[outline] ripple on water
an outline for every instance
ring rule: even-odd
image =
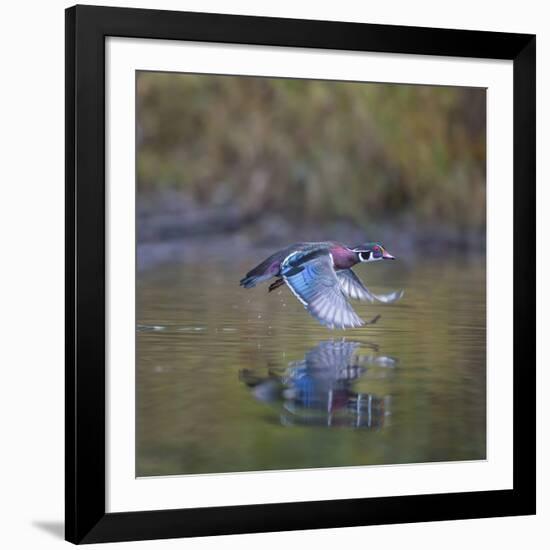
[[[231,283],[242,275],[225,266],[163,267],[139,281],[137,308],[137,463],[138,475],[214,472],[472,459],[485,456],[485,280],[484,263],[443,262],[409,266],[406,271],[388,270],[379,276],[374,268],[369,271],[368,281],[376,292],[405,287],[403,300],[391,305],[353,303],[358,314],[367,321],[380,313],[381,317],[375,324],[352,330],[328,330],[317,323],[284,287],[275,295],[260,287],[246,291]],[[319,416],[300,415],[299,391],[305,391],[312,379],[302,378],[298,364],[323,342],[356,342],[355,357],[361,376],[338,388],[331,402],[333,407],[354,406],[362,413],[358,423],[367,422],[369,407],[373,419],[383,406],[391,408],[391,416],[371,431],[354,430],[348,425],[319,425]],[[271,402],[273,379],[279,376],[287,386]],[[249,384],[266,383],[255,393],[238,376],[244,369]],[[294,400],[283,410],[276,399]],[[358,392],[366,398],[353,398]]]

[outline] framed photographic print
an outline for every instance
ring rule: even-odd
[[[84,543],[531,514],[535,511],[535,41],[534,35],[86,6],[76,6],[66,11],[66,539]]]

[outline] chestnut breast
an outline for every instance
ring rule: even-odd
[[[348,269],[354,266],[357,262],[357,256],[355,252],[346,247],[342,245],[336,245],[330,249],[333,258],[335,269]]]

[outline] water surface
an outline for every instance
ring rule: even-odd
[[[381,315],[375,324],[347,331],[331,331],[319,325],[284,287],[268,295],[266,285],[244,291],[237,282],[255,261],[243,260],[229,268],[226,262],[205,259],[203,263],[164,265],[139,274],[137,286],[137,381],[136,472],[138,476],[227,472],[484,459],[486,441],[485,268],[484,259],[448,258],[443,260],[418,262],[390,262],[356,267],[355,272],[376,292],[405,288],[405,296],[395,305],[352,303],[357,312],[365,320]]]

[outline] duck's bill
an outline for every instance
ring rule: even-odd
[[[383,259],[391,260],[395,260],[396,258],[385,250],[384,249],[383,255]]]

